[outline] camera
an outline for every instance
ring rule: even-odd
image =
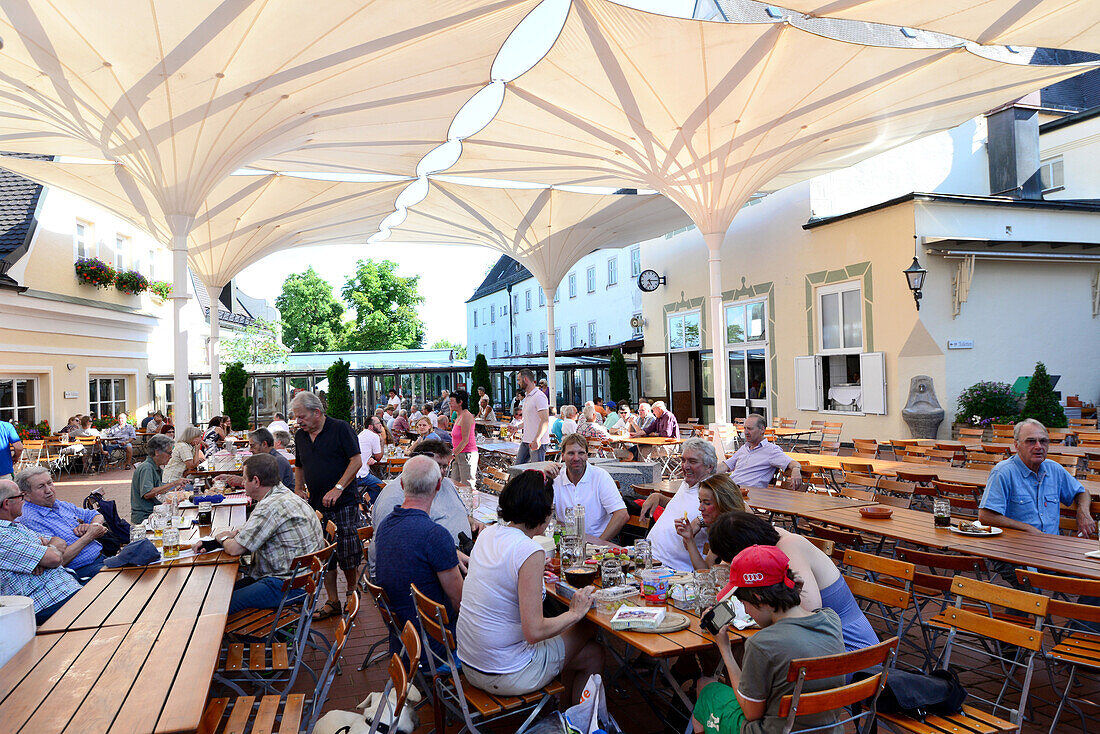
[[[736,617],[732,597],[718,603],[704,614],[700,621],[702,627],[712,634],[718,634],[720,629],[730,623]]]

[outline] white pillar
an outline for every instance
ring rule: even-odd
[[[220,289],[212,289],[207,285],[210,300],[209,333],[210,337],[208,360],[210,366],[211,382],[211,416],[221,415],[222,405],[220,374],[220,321],[218,315],[219,293]]]
[[[548,368],[547,379],[549,391],[549,402],[552,407],[556,407],[556,345],[554,311],[554,293],[543,288],[547,305],[547,344]]]
[[[725,232],[717,232],[703,235],[708,251],[709,283],[708,314],[710,341],[713,363],[713,394],[715,405],[715,421],[719,426],[728,423],[728,369],[722,307],[721,272],[721,248]]]
[[[183,327],[182,312],[188,298],[187,275],[187,239],[185,233],[173,235],[172,248],[172,270],[173,274],[172,287],[174,343],[173,380],[174,422],[179,430],[193,422],[191,411],[191,393],[188,366],[188,334]]]

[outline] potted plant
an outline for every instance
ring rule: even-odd
[[[151,281],[149,284],[149,290],[161,299],[166,300],[171,296],[171,284],[165,281]]]
[[[953,433],[953,437],[957,437],[957,429],[975,427],[986,429],[987,435],[983,438],[992,438],[992,424],[1016,423],[1019,418],[1019,399],[1007,383],[992,381],[982,381],[965,389],[958,398],[958,406]]]
[[[137,295],[149,289],[149,281],[139,271],[121,271],[117,273],[115,283],[116,290],[133,295]]]
[[[75,272],[79,282],[99,288],[106,288],[115,283],[117,273],[110,265],[97,258],[80,258],[74,264]]]

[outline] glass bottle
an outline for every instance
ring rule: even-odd
[[[579,504],[574,507],[575,529],[575,535],[578,537],[583,539],[585,536],[585,519],[586,511],[584,505]]]

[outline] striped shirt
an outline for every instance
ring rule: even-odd
[[[252,555],[252,562],[245,574],[255,579],[268,577],[287,578],[291,577],[291,566],[295,557],[319,550],[324,545],[321,526],[314,511],[308,503],[289,489],[280,485],[273,488],[267,496],[257,502],[250,516],[235,538],[237,542],[249,550]]]
[[[71,503],[56,499],[52,507],[39,506],[25,501],[19,523],[41,535],[60,538],[69,544],[75,543],[78,537],[73,530],[78,525],[91,522],[97,515],[97,511],[80,508]],[[92,540],[67,564],[73,568],[79,568],[94,561],[102,550],[102,546],[98,541]]]
[[[81,588],[73,574],[63,567],[46,569],[39,575],[33,574],[48,549],[39,536],[30,529],[6,520],[0,520],[0,595],[26,596],[32,599],[36,613],[44,610],[67,599]]]

